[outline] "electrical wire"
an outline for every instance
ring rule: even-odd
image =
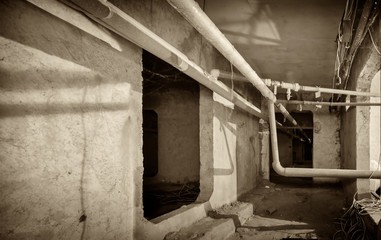
[[[371,40],[375,49],[380,56],[381,54],[381,53],[378,49],[373,39],[372,34],[370,30],[370,26],[368,29],[368,30]]]
[[[364,207],[360,204],[364,204],[364,201],[361,200],[359,201],[356,200],[357,192],[353,195],[353,201],[351,206],[347,210],[340,218],[336,219],[336,224],[339,224],[340,228],[333,236],[333,240],[340,239],[344,239],[365,240],[369,239],[367,232],[366,225],[362,217],[364,215]]]
[[[231,71],[231,80],[232,90],[232,94],[234,91],[234,70],[233,65],[234,64],[230,63]]]

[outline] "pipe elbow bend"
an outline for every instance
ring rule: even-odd
[[[286,175],[285,170],[285,168],[279,163],[281,162],[273,162],[272,164],[274,171],[278,174],[282,176],[285,176]]]

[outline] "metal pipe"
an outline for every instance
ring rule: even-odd
[[[277,103],[279,103],[301,105],[319,105],[338,106],[381,106],[381,103],[376,103],[358,102],[328,102],[310,101],[291,100],[279,100],[278,98]]]
[[[245,60],[224,35],[204,12],[194,0],[166,0],[203,36],[243,74],[247,79],[251,83],[259,90],[264,97],[276,103],[276,95],[267,87],[263,81]],[[278,107],[287,119],[297,126],[298,124],[280,103]]]
[[[227,71],[222,71],[218,69],[212,69],[211,72],[211,74],[217,78],[228,79],[233,79],[235,81],[245,82],[249,83],[249,81],[245,77],[240,74],[236,73],[234,73],[232,77],[232,73],[226,72]]]
[[[355,96],[379,97],[381,95],[378,93],[363,92],[337,89],[326,88],[318,87],[306,86],[302,86],[297,83],[291,83],[275,81],[267,79],[265,79],[265,84],[268,86],[275,86],[280,87],[284,89],[290,89],[296,91],[317,92],[326,93],[337,94],[341,94]]]
[[[286,119],[290,121],[294,126],[298,126],[297,122],[296,121],[290,114],[284,106],[280,103],[278,104],[276,104],[276,105],[280,112],[284,115]]]
[[[243,110],[259,118],[267,120],[268,116],[264,115],[261,110],[224,84],[208,73],[195,63],[187,58],[188,57],[174,47],[124,12],[109,2],[105,1],[99,1],[104,8],[103,11],[99,11],[100,6],[97,6],[98,11],[103,13],[101,15],[107,17],[100,17],[90,12],[93,8],[90,3],[79,0],[81,9],[84,13],[97,22],[121,36],[133,42],[137,45],[143,48],[175,67],[206,87],[230,101]],[[75,4],[78,0],[72,0]]]
[[[359,96],[376,97],[380,97],[380,94],[378,93],[363,92],[346,90],[338,89],[323,88],[317,87],[304,86],[300,86],[300,90],[304,91],[315,92],[329,93],[338,94],[348,95],[355,96]]]
[[[268,102],[271,142],[273,161],[272,165],[275,172],[282,176],[291,177],[323,177],[346,178],[360,178],[381,177],[381,171],[360,170],[338,169],[330,169],[308,168],[284,168],[281,164],[279,158],[278,144],[276,127],[274,103],[269,100]]]
[[[281,112],[293,125],[297,127],[297,128],[308,141],[309,142],[311,143],[311,140],[301,127],[297,124],[296,120],[292,117],[286,109],[281,103],[278,103],[274,105],[278,106],[277,107]]]
[[[211,42],[213,46],[240,71],[248,80],[251,83],[260,91],[263,96],[275,102],[276,101],[276,97],[270,89],[268,88],[257,74],[239,53],[224,35],[203,11],[195,1],[191,0],[166,0],[204,37]]]
[[[354,91],[338,89],[325,88],[299,85],[298,83],[291,83],[276,81],[269,79],[262,79],[267,86],[269,87],[273,86],[280,87],[284,89],[290,89],[295,91],[318,92],[324,93],[341,94],[354,96],[358,96],[379,97],[381,93],[374,93]],[[225,79],[231,79],[231,73],[224,71],[223,71],[216,69],[212,69],[213,73],[218,73],[217,77],[219,77]],[[245,82],[245,81],[248,82],[247,78],[239,74],[234,74],[233,79],[234,80]]]

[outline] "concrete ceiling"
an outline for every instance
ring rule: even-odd
[[[332,79],[334,75],[334,66],[336,55],[336,37],[339,25],[345,6],[345,0],[237,0],[206,0],[201,5],[208,15],[261,77],[279,81],[296,82],[305,85],[327,87],[332,87]]]

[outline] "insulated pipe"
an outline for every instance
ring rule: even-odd
[[[167,0],[182,16],[224,56],[228,60],[247,78],[249,82],[253,84],[261,93],[266,98],[276,103],[276,95],[267,87],[263,81],[245,60],[224,35],[204,12],[194,0]],[[298,124],[280,103],[278,107],[288,120],[290,120],[296,127]]]
[[[70,0],[73,2],[78,4],[81,11],[97,22],[121,36],[133,42],[137,45],[143,48],[175,67],[206,87],[230,101],[240,108],[259,118],[267,120],[268,116],[262,114],[261,110],[245,99],[230,88],[205,71],[199,66],[187,58],[184,54],[134,19],[109,2],[105,1],[98,1],[95,8],[93,2],[78,0]],[[100,9],[103,5],[104,9]],[[94,15],[91,11],[95,11]],[[100,11],[102,14],[98,14]]]
[[[379,96],[381,95],[378,93],[362,92],[338,89],[334,89],[317,87],[306,86],[302,86],[297,83],[291,83],[274,81],[267,79],[266,78],[265,82],[267,86],[272,86],[272,85],[280,87],[284,89],[291,89],[295,91],[317,92],[326,93],[337,94],[341,94],[355,96],[380,97]]]
[[[247,78],[249,82],[253,84],[261,93],[265,97],[273,102],[276,102],[276,97],[270,89],[266,86],[262,80],[257,74],[245,60],[238,52],[225,36],[210,19],[203,11],[199,6],[194,0],[167,0],[187,21],[217,49],[227,59]]]
[[[290,100],[291,101],[285,100],[279,100],[278,98],[277,103],[279,103],[301,105],[319,105],[338,106],[381,106],[381,103],[376,103],[358,102],[324,102],[312,101],[308,101]]]
[[[276,104],[276,105],[279,110],[285,117],[287,119],[295,126],[299,126],[298,125],[296,121],[290,114],[284,106],[280,103]]]
[[[212,69],[211,72],[211,74],[217,78],[227,79],[231,79],[233,78],[234,81],[246,82],[249,83],[249,81],[245,77],[240,74],[234,73],[232,77],[232,75],[233,74],[225,71],[222,71],[218,69]]]
[[[281,112],[293,125],[297,127],[302,134],[308,141],[310,144],[311,142],[311,140],[304,131],[297,123],[295,119],[291,116],[284,106],[280,103],[278,103],[274,105],[278,106],[277,107]]]
[[[275,116],[275,112],[274,103],[269,100],[268,99],[269,119],[270,126],[271,142],[273,162],[272,165],[275,172],[282,176],[291,177],[322,177],[345,178],[360,178],[381,177],[381,171],[360,170],[338,169],[330,169],[308,168],[284,168],[281,164],[279,159],[279,155],[277,135]]]
[[[267,86],[269,87],[273,86],[280,87],[284,89],[291,89],[295,91],[318,92],[325,93],[340,94],[356,96],[358,96],[379,97],[381,93],[374,93],[354,91],[338,89],[325,88],[299,85],[298,83],[291,83],[276,81],[269,79],[262,79]],[[231,79],[231,73],[230,73],[226,71],[222,71],[217,69],[213,69],[211,72],[212,75],[213,73],[218,77],[225,79]],[[234,80],[245,82],[248,82],[247,78],[239,74],[234,74],[233,79]]]

